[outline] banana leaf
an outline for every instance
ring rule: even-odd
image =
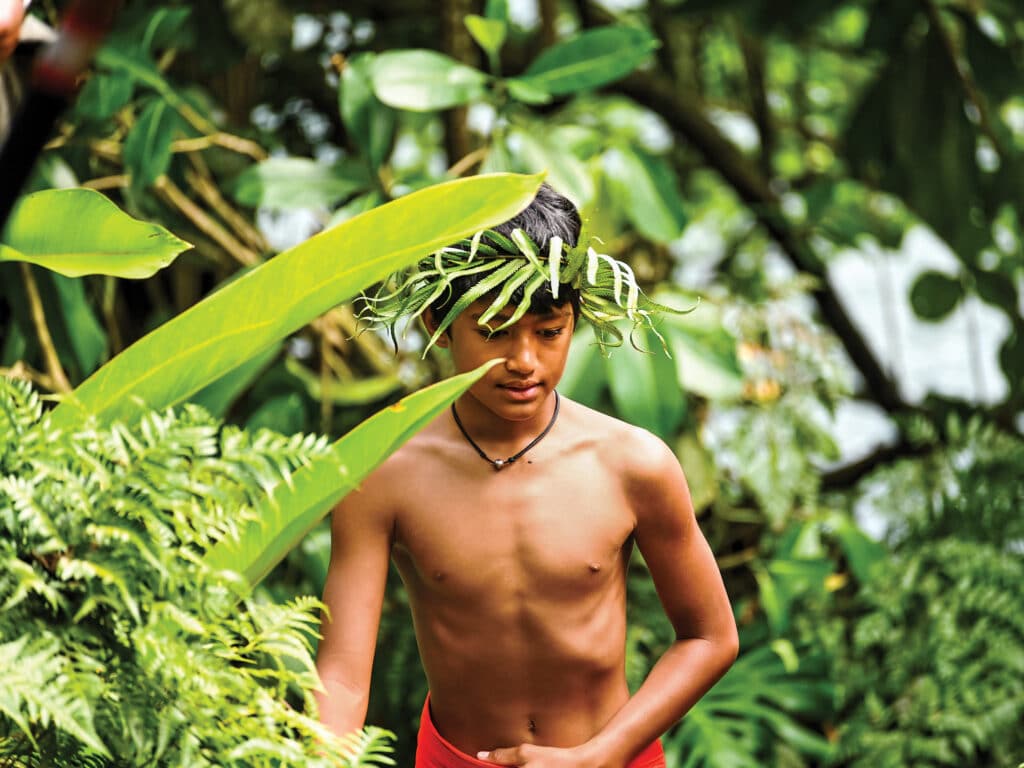
[[[350,491],[371,471],[465,391],[499,361],[495,360],[469,372],[451,378],[408,396],[397,403],[378,412],[333,444],[329,451],[295,472],[287,483],[281,483],[271,489],[257,508],[258,519],[248,524],[237,541],[225,538],[206,554],[205,563],[217,570],[229,570],[242,573],[250,590]]]
[[[132,218],[106,197],[95,190],[77,188],[41,191],[26,196],[18,202],[0,238],[0,261],[28,261],[72,278],[90,274],[102,274],[128,278],[146,278],[171,263],[177,255],[192,246],[158,225]]]
[[[498,174],[458,180],[424,189],[364,213],[319,234],[245,274],[144,337],[94,373],[55,408],[51,415],[54,427],[67,427],[91,413],[102,421],[131,420],[147,408],[160,409],[177,404],[332,307],[354,296],[362,289],[443,246],[509,219],[530,202],[542,177]]]

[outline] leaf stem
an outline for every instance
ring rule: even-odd
[[[177,185],[166,176],[161,176],[154,184],[155,189],[165,200],[189,219],[197,228],[210,237],[242,265],[251,266],[261,263],[262,259],[256,252],[245,246],[204,210],[190,199]]]
[[[258,252],[265,252],[271,249],[262,234],[254,227],[233,207],[222,196],[214,178],[205,162],[198,153],[189,153],[188,157],[194,169],[185,171],[185,177],[189,184],[203,199],[232,229],[239,239]]]
[[[29,263],[21,262],[20,266],[28,300],[32,320],[44,358],[47,375],[50,377],[54,392],[70,392],[72,388],[62,366],[45,318],[45,314],[37,284]]]

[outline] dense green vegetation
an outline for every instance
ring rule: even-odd
[[[0,764],[315,764],[315,724],[307,718],[311,629],[330,542],[318,520],[345,488],[321,481],[342,466],[366,471],[465,385],[430,391],[414,418],[392,410],[354,431],[363,418],[450,371],[413,328],[393,355],[385,338],[357,333],[355,295],[394,268],[501,219],[537,180],[437,183],[486,171],[542,172],[582,207],[587,231],[659,301],[698,309],[659,325],[672,359],[623,348],[605,358],[582,328],[562,392],[654,431],[677,450],[741,625],[742,656],[723,681],[664,739],[672,766],[1013,766],[1024,759],[1024,629],[1022,623],[1024,335],[1019,288],[1024,270],[1024,13],[1009,0],[882,0],[540,2],[346,2],[344,12],[314,0],[131,1],[39,169],[32,188],[87,186],[63,199],[27,197],[0,238],[0,367],[44,392],[76,392],[49,416],[25,385],[3,382],[0,400],[0,671]],[[919,318],[939,323],[978,299],[1003,319],[994,398],[909,397],[908,374],[884,362],[834,275],[839,260],[854,258],[885,270],[908,259],[907,236],[929,229],[951,256],[928,261],[904,296],[888,285],[879,312],[907,303]],[[407,765],[424,688],[402,589],[394,583],[383,618],[370,721],[397,733],[394,759]],[[672,637],[640,561],[632,563],[628,674],[636,685]],[[887,444],[848,456],[832,416],[856,400],[893,431]],[[92,223],[111,216],[118,243],[101,242]],[[153,239],[121,217],[115,206],[157,226]],[[337,443],[279,436],[319,432]],[[864,532],[865,512],[886,529]],[[257,700],[268,718],[246,717]]]

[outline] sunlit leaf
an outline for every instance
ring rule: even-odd
[[[481,99],[484,95],[488,77],[483,72],[463,64],[443,54],[428,50],[390,51],[379,55],[374,60],[372,76],[374,91],[382,102],[393,107],[417,111],[427,111],[444,109]]]
[[[578,206],[586,205],[594,195],[594,187],[592,175],[582,161],[566,148],[566,141],[559,130],[537,123],[523,129],[510,132],[509,139],[518,142],[519,150],[517,156],[526,172],[547,172],[549,182],[563,194],[570,198]]]
[[[260,518],[244,529],[238,541],[224,540],[206,555],[207,564],[217,569],[229,569],[243,573],[249,585],[254,586],[325,516],[330,509],[380,463],[457,398],[498,361],[493,361],[473,371],[456,376],[408,396],[395,405],[385,408],[334,443],[329,452],[294,473],[290,483],[277,485],[256,510]]]
[[[308,158],[296,157],[274,157],[246,168],[234,181],[230,187],[231,194],[241,204],[254,207],[259,206],[275,209],[285,209],[315,207],[330,207],[347,197],[368,187],[370,182],[364,165],[351,160],[343,161],[339,164],[329,165]]]
[[[737,354],[737,340],[724,324],[721,311],[710,302],[703,302],[692,312],[682,315],[665,315],[663,332],[668,342],[678,369],[679,380],[685,389],[712,400],[726,401],[738,399],[743,393],[744,377]],[[693,300],[666,291],[663,295],[655,296],[656,300],[676,306],[683,305]]]
[[[417,192],[372,210],[320,234],[252,270],[144,337],[98,370],[53,411],[52,417],[59,426],[91,412],[101,419],[130,420],[146,406],[158,409],[178,403],[335,305],[354,296],[360,290],[442,246],[509,219],[532,200],[540,181],[538,177],[495,175],[453,181]],[[442,208],[447,216],[435,215]]]
[[[191,396],[188,401],[203,407],[215,417],[222,418],[227,412],[232,403],[242,394],[281,351],[281,343],[272,345]]]
[[[465,24],[472,37],[488,56],[497,56],[505,40],[507,29],[507,23],[501,19],[487,18],[474,14],[470,14],[465,17]]]
[[[510,78],[504,81],[504,83],[508,90],[509,95],[515,100],[526,104],[535,105],[545,104],[552,101],[552,95],[542,88],[527,81],[516,78]]]
[[[620,417],[631,423],[649,430],[666,440],[673,435],[681,423],[686,411],[686,402],[677,377],[675,363],[662,351],[659,340],[649,331],[645,331],[640,342],[646,351],[637,350],[628,344],[612,353],[605,360],[606,374],[613,402]],[[623,327],[624,332],[628,334],[628,327]]]
[[[620,145],[607,151],[602,158],[605,176],[614,195],[637,231],[658,242],[669,242],[678,238],[686,224],[686,219],[675,173],[664,159],[624,145]]]
[[[158,225],[133,219],[101,193],[86,189],[43,190],[22,198],[14,209],[0,240],[0,261],[29,261],[72,278],[94,273],[129,278],[142,278],[150,276],[173,261],[176,256],[191,246]]]

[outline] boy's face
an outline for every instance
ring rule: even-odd
[[[446,334],[438,341],[438,345],[449,348],[458,373],[471,370],[494,358],[505,357],[505,363],[496,366],[469,390],[468,394],[493,413],[511,421],[527,420],[537,413],[554,390],[564,371],[574,327],[573,311],[570,302],[545,314],[528,313],[509,328],[492,334],[477,322],[492,300],[485,297],[471,305],[453,321]],[[489,322],[490,328],[497,328],[511,316],[512,307],[502,311]]]

